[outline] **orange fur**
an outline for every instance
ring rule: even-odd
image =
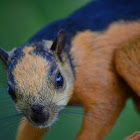
[[[48,130],[47,128],[45,129],[38,129],[32,126],[31,125],[25,118],[24,119],[21,123],[21,125],[20,125],[18,134],[16,138],[16,140],[39,140],[44,136],[45,132],[49,131]]]
[[[137,37],[124,44],[117,50],[116,57],[116,63],[117,69],[119,73],[128,83],[132,88],[139,96],[140,98],[140,78],[139,80],[140,74],[140,70],[139,72],[140,66],[139,64],[140,60],[140,56],[139,58],[140,52],[140,33]]]
[[[22,61],[17,64],[15,70],[14,68],[13,75],[15,76],[15,80],[18,86],[19,86],[22,93],[27,93],[25,94],[33,93],[35,95],[39,91],[43,88],[41,87],[46,87],[46,81],[45,79],[48,66],[47,65],[47,61],[43,58],[34,54],[35,55],[29,55],[28,53],[34,50],[30,47],[27,48],[26,48],[22,51],[26,54],[25,55],[22,59]],[[37,89],[35,89],[35,87],[39,88]],[[37,85],[41,85],[40,86],[35,86]],[[43,83],[41,82],[44,81]]]
[[[101,120],[91,118],[93,124],[89,121],[89,117],[85,115],[85,118],[83,124],[82,130],[78,136],[77,140],[99,140],[106,136],[107,134],[112,128],[114,124],[125,104],[125,102],[129,92],[129,89],[118,75],[115,68],[114,57],[115,51],[122,43],[127,41],[133,37],[140,33],[140,23],[132,22],[134,23],[120,24],[114,24],[109,27],[108,30],[102,33],[93,33],[89,31],[84,32],[77,35],[73,41],[73,46],[71,52],[74,58],[74,62],[76,66],[76,78],[74,92],[74,96],[72,102],[76,102],[80,103],[87,104],[86,106],[89,106],[89,103],[97,103],[92,106],[105,107],[100,103],[114,104],[117,106],[108,106],[108,109],[115,111],[112,113],[103,111],[100,113],[110,117],[110,119],[106,120],[105,117],[101,117],[106,121],[101,122]],[[86,113],[90,112],[99,113],[99,110],[95,108],[89,109],[85,107]],[[92,130],[93,133],[91,133],[91,128]],[[105,125],[106,129],[103,127]]]
[[[135,133],[131,135],[124,139],[125,140],[140,140],[140,131],[136,131]]]
[[[137,110],[140,112],[140,86],[139,88],[140,80],[139,81],[140,73],[139,71],[140,67],[140,48],[140,33],[139,35],[133,38],[129,41],[120,46],[121,47],[117,50],[115,58],[116,62],[116,67],[118,72],[126,81],[129,85],[135,92],[138,95],[133,95],[134,102]],[[140,131],[138,131],[134,133],[126,138],[124,139],[127,140],[139,140],[140,138]]]
[[[140,34],[140,22],[134,22],[128,23],[118,22],[120,23],[115,23],[110,26],[107,31],[101,32],[95,32],[87,31],[80,33],[73,38],[72,45],[71,54],[74,59],[76,76],[73,96],[68,104],[78,104],[76,103],[84,104],[85,110],[85,115],[82,128],[78,135],[76,140],[100,140],[104,138],[110,131],[114,125],[117,119],[125,104],[126,100],[130,95],[129,93],[131,91],[124,81],[121,79],[116,70],[114,58],[115,58],[115,53],[119,46],[124,43],[128,41],[132,38]],[[26,135],[26,130],[24,131],[20,131],[19,135],[22,137]],[[30,139],[34,139],[32,133],[33,127],[31,130],[27,129],[31,132],[29,135]],[[40,138],[41,140],[42,134],[40,129],[37,133],[41,134]],[[88,116],[94,114],[95,118]],[[19,136],[16,140],[22,140]],[[106,107],[106,110],[102,109]]]

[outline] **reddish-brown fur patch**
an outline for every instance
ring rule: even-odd
[[[20,125],[19,130],[20,134],[19,132],[16,138],[16,140],[39,140],[44,136],[45,132],[49,131],[48,130],[47,128],[45,129],[38,129],[32,126],[27,120],[27,119],[24,118],[24,121],[23,119]]]
[[[140,32],[140,22],[132,22],[134,23],[118,24],[114,24],[109,27],[108,30],[102,33],[95,33],[88,31],[81,33],[74,38],[73,42],[73,46],[71,51],[72,55],[74,58],[74,62],[77,67],[76,68],[76,75],[75,90],[81,90],[85,91],[85,89],[87,90],[89,86],[95,89],[93,91],[101,86],[100,84],[102,83],[106,85],[111,85],[113,84],[113,80],[115,77],[115,82],[117,77],[116,72],[114,65],[114,54],[116,49],[124,42],[126,42],[133,37],[138,35]],[[112,83],[108,83],[106,82],[110,79]],[[104,88],[108,88],[108,86],[106,87],[102,87]],[[119,84],[119,80],[118,82],[117,86]],[[95,95],[96,93],[92,94]]]
[[[132,39],[126,43],[125,43],[117,50],[116,57],[116,63],[117,69],[120,75],[127,81],[131,88],[133,88],[133,89],[140,97],[140,85],[139,87],[140,83],[140,33],[138,36]]]
[[[86,106],[91,106],[95,108],[89,109],[85,108],[86,111],[89,112],[99,113],[106,116],[110,116],[110,119],[107,120],[102,116],[101,118],[107,121],[101,123],[101,120],[91,118],[93,125],[88,119],[90,118],[85,115],[83,126],[81,132],[78,136],[77,140],[83,140],[84,138],[90,140],[95,139],[93,140],[98,140],[103,138],[112,128],[120,112],[123,108],[125,104],[126,99],[128,95],[129,91],[128,87],[118,75],[116,71],[114,60],[114,55],[116,50],[122,43],[126,42],[133,37],[138,35],[140,32],[140,22],[134,22],[132,23],[115,23],[109,27],[107,31],[101,32],[92,32],[88,31],[78,34],[75,38],[72,43],[73,47],[71,53],[74,58],[74,62],[76,66],[75,73],[76,71],[76,78],[74,91],[74,95],[71,101],[71,103],[77,102],[82,103]],[[115,110],[114,114],[103,110],[99,111],[96,107],[107,108],[111,110]],[[105,104],[110,104],[110,106],[105,106]],[[118,107],[113,106],[114,103]],[[89,103],[93,103],[92,105]],[[106,126],[105,128],[102,126]]]
[[[16,67],[13,72],[14,78],[15,76],[15,80],[17,84],[17,85],[21,91],[21,93],[29,94],[34,93],[32,94],[37,95],[36,93],[42,89],[42,87],[46,87],[46,73],[48,68],[49,68],[46,60],[42,57],[38,56],[34,54],[35,55],[29,55],[29,51],[30,52],[34,49],[31,47],[27,47],[29,48],[26,48],[22,51],[26,54],[25,55],[22,59],[16,66]],[[36,89],[37,88],[39,89]]]
[[[136,132],[124,139],[125,140],[140,140],[140,131],[136,131]]]

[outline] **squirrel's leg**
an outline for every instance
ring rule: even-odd
[[[116,51],[116,55],[115,58],[117,71],[123,78],[123,79],[127,81],[128,85],[132,88],[135,93],[134,92],[133,97],[134,103],[138,112],[140,112],[140,81],[138,77],[139,77],[140,73],[139,68],[138,68],[140,64],[139,62],[140,46],[140,33],[138,36],[134,36],[132,39],[121,45],[119,49]],[[140,131],[139,131],[137,132],[136,132],[130,136],[129,136],[124,140],[140,140]]]
[[[125,140],[140,140],[140,131],[136,131],[136,132],[129,136],[124,139]]]
[[[124,107],[126,99],[122,97],[122,99],[120,102],[119,98],[114,96],[111,101],[111,98],[110,97],[110,101],[106,98],[105,97],[103,101],[99,101],[95,103],[94,100],[90,100],[90,102],[88,103],[84,103],[83,101],[83,106],[85,106],[84,111],[85,109],[85,113],[82,128],[79,134],[78,135],[76,140],[101,140],[110,132],[114,125],[116,121],[119,116],[120,113]],[[114,106],[112,103],[111,105],[113,99],[114,101]],[[94,104],[89,104],[89,103],[93,103]]]
[[[16,139],[17,140],[41,140],[41,139],[45,134],[48,130],[47,128],[45,129],[39,129],[34,127],[29,123],[27,119],[23,119],[25,120],[22,120],[20,125]]]

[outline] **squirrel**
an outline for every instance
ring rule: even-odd
[[[48,132],[49,128],[57,119],[60,112],[67,106],[83,106],[85,113],[81,130],[77,136],[76,140],[101,140],[111,131],[119,115],[123,109],[128,98],[132,96],[139,112],[140,95],[139,90],[139,80],[138,76],[139,72],[139,62],[140,38],[140,0],[98,0],[89,3],[89,4],[81,8],[66,18],[55,21],[46,26],[39,31],[24,45],[9,52],[7,52],[1,48],[0,51],[0,57],[4,64],[7,73],[8,85],[8,91],[13,101],[18,112],[23,114],[24,121],[21,121],[16,140],[39,140],[44,136],[44,132]],[[92,118],[91,114],[98,114],[99,110],[95,108],[97,107],[101,109],[103,105],[107,105],[107,110],[100,110],[102,120],[107,119],[104,121],[99,120],[101,119]],[[138,131],[125,139],[129,140],[132,139],[136,140],[140,138]],[[105,118],[109,113],[109,118]],[[40,128],[42,129],[34,129],[34,127]]]

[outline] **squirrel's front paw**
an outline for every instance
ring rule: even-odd
[[[140,131],[137,131],[135,132],[131,135],[125,138],[124,140],[140,140]]]

